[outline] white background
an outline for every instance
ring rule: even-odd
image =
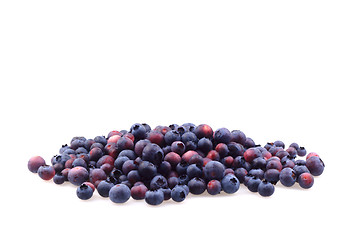
[[[1,170],[0,239],[34,238],[39,239],[275,239],[339,239],[359,239],[359,135],[359,104],[360,28],[359,1],[88,1],[13,1],[0,2],[0,38]],[[188,122],[209,124],[215,129],[221,127],[241,130],[260,144],[280,139],[288,145],[295,141],[312,151],[319,152],[326,165],[324,174],[316,179],[312,189],[288,188],[277,186],[273,197],[264,198],[250,192],[242,185],[236,194],[215,196],[190,196],[180,205],[170,201],[153,208],[142,201],[129,200],[126,204],[118,205],[95,194],[91,201],[80,201],[75,194],[75,187],[68,184],[57,186],[52,181],[46,182],[27,170],[27,160],[34,155],[41,155],[49,162],[62,144],[68,143],[73,136],[95,137],[116,129],[128,129],[134,122],[146,122],[153,126]]]

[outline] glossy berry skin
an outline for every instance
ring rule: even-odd
[[[177,141],[181,141],[181,136],[179,132],[175,130],[170,130],[172,131],[168,131],[164,136],[164,140],[167,145],[171,145],[173,142]]]
[[[246,161],[250,163],[256,158],[261,157],[262,157],[262,154],[260,150],[256,148],[250,148],[246,150],[243,155],[245,160]]]
[[[206,184],[204,180],[200,178],[196,177],[192,179],[188,182],[189,191],[193,194],[195,195],[199,195],[203,193],[206,189]]]
[[[168,188],[168,185],[167,180],[164,176],[160,175],[155,176],[151,181],[150,184],[150,189],[153,190],[159,189],[162,188]]]
[[[146,130],[145,126],[139,123],[135,123],[137,124],[132,125],[130,129],[130,133],[132,133],[135,138],[135,140],[138,140],[146,138]]]
[[[178,164],[180,163],[182,158],[181,159],[180,155],[174,152],[169,152],[169,153],[165,155],[164,160],[165,161],[169,162],[171,165],[173,170],[174,169],[175,169]]]
[[[116,146],[117,144],[117,149],[120,151],[128,149],[131,150],[134,148],[134,142],[129,138],[124,136],[122,137],[117,141]]]
[[[290,168],[285,168],[280,172],[279,179],[283,186],[290,187],[295,184],[296,180],[296,174],[294,170]]]
[[[210,139],[213,137],[213,131],[211,127],[209,125],[205,124],[201,124],[197,126],[194,130],[194,132],[198,139],[200,139],[204,137]]]
[[[297,152],[298,156],[302,157],[306,155],[307,152],[305,148],[303,147],[299,147],[297,150]]]
[[[258,186],[258,191],[261,196],[266,197],[271,196],[273,194],[275,189],[273,184],[270,184],[272,183],[266,181],[262,181]]]
[[[186,190],[181,186],[178,185],[174,187],[171,191],[171,198],[176,202],[180,202],[184,201],[187,195]]]
[[[148,188],[143,184],[138,184],[140,185],[133,186],[131,189],[131,196],[133,199],[138,200],[145,199],[145,195],[148,190]]]
[[[227,145],[223,143],[220,143],[216,145],[215,150],[216,151],[218,152],[221,158],[222,158],[228,155],[229,154],[229,150]]]
[[[317,176],[321,175],[323,173],[324,169],[325,166],[323,162],[320,158],[316,156],[312,156],[306,160],[306,166],[309,170],[312,175]]]
[[[248,171],[244,168],[237,168],[234,172],[235,175],[238,179],[240,183],[244,183],[245,179],[245,177],[248,173]]]
[[[156,165],[159,165],[164,158],[164,153],[162,149],[156,144],[150,143],[152,144],[147,144],[143,150],[142,155],[142,160],[151,162]]]
[[[164,195],[163,191],[159,190],[153,190],[155,191],[150,190],[146,192],[145,196],[145,200],[149,205],[153,205],[153,206],[161,204],[164,200]]]
[[[62,175],[60,171],[59,173],[56,173],[53,178],[53,181],[54,183],[59,185],[64,183],[66,179],[65,176]]]
[[[321,157],[316,153],[314,152],[311,152],[306,156],[306,160],[313,156]]]
[[[221,181],[221,186],[224,192],[228,193],[229,194],[235,193],[239,189],[240,185],[240,183],[238,179],[237,179],[235,175],[231,174],[228,174],[224,176],[224,177]]]
[[[131,192],[128,186],[124,184],[117,184],[112,187],[109,192],[109,197],[112,202],[117,203],[123,203],[127,201],[130,197],[131,196]]]
[[[186,150],[185,145],[183,142],[179,141],[176,141],[172,143],[171,146],[171,151],[176,153],[180,155],[182,155],[185,151]]]
[[[205,138],[201,138],[198,142],[197,149],[201,151],[205,154],[206,154],[211,150],[213,149],[213,145],[212,141],[207,138],[203,137]]]
[[[209,180],[221,180],[224,176],[225,168],[223,164],[217,161],[209,161],[204,168],[204,174],[206,179]]]
[[[35,157],[31,157],[28,162],[28,167],[29,171],[33,173],[37,173],[37,172],[39,168],[40,167],[46,165],[46,163],[44,159],[42,157],[38,156],[33,156]]]
[[[314,183],[314,176],[313,178],[312,174],[308,173],[304,172],[306,173],[302,173],[298,178],[298,180],[300,187],[307,189],[312,187]]]
[[[188,166],[186,170],[186,174],[188,175],[189,179],[191,179],[195,177],[201,177],[203,173],[202,168],[195,164],[192,164]]]
[[[227,144],[231,141],[232,137],[231,132],[226,128],[220,128],[214,132],[214,140],[218,143],[223,143]]]
[[[242,131],[238,130],[233,130],[231,133],[231,138],[232,136],[231,140],[232,142],[236,142],[242,144],[243,146],[246,140],[246,136]]]
[[[45,165],[39,167],[37,172],[40,178],[42,178],[44,180],[49,180],[53,178],[55,174],[55,168],[54,170],[53,166]]]
[[[220,181],[216,180],[212,180],[208,182],[207,187],[207,192],[211,195],[215,195],[220,194],[222,187],[221,189],[221,185]]]
[[[279,181],[279,179],[280,171],[276,169],[269,169],[265,171],[264,175],[264,179],[269,182],[275,184]]]
[[[278,140],[274,142],[274,146],[279,147],[285,148],[285,146],[284,142],[283,142],[279,140]]]
[[[80,186],[83,182],[87,181],[89,177],[89,173],[88,172],[84,167],[78,166],[79,167],[75,167],[69,170],[68,174],[68,178],[69,182],[70,182],[75,185]]]
[[[138,169],[139,175],[145,180],[149,180],[153,179],[153,177],[157,174],[157,170],[156,166],[152,163],[147,161],[142,161],[139,166]]]
[[[93,190],[89,185],[82,183],[84,184],[82,184],[77,188],[76,193],[78,197],[79,198],[83,200],[87,200],[91,198],[93,195]]]
[[[109,192],[110,190],[114,185],[115,184],[107,180],[104,180],[100,182],[97,187],[97,190],[100,196],[105,197],[109,197]]]
[[[247,182],[247,186],[250,191],[252,192],[256,192],[258,191],[258,187],[259,185],[262,181],[260,179],[255,177],[251,177]]]

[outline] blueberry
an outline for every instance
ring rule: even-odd
[[[153,190],[154,190],[162,188],[167,188],[168,186],[167,180],[164,176],[160,175],[155,176],[151,181],[150,184],[150,189]]]
[[[66,179],[64,175],[60,172],[59,172],[55,174],[53,178],[53,182],[56,184],[62,184],[64,183]]]
[[[248,173],[248,171],[244,168],[237,168],[234,172],[235,175],[238,179],[240,183],[244,183],[245,179],[245,177]]]
[[[107,141],[105,137],[106,136],[96,136],[94,139],[95,142],[98,143],[102,144],[104,147],[107,143]]]
[[[150,141],[147,139],[144,139],[137,141],[134,147],[134,151],[137,156],[141,157],[142,155],[143,150],[148,143],[149,145]],[[160,134],[162,135],[161,132]]]
[[[171,177],[167,179],[169,188],[171,189],[174,188],[178,183],[179,185],[179,179],[176,177]]]
[[[165,143],[168,145],[170,145],[174,142],[176,141],[180,141],[181,140],[181,136],[179,132],[175,130],[170,130],[172,131],[168,131],[164,136]]]
[[[106,163],[109,163],[110,165],[114,166],[114,159],[113,157],[108,155],[105,155],[101,157],[96,163],[96,167],[98,168],[102,167],[100,166]]]
[[[218,143],[224,143],[226,144],[230,142],[232,138],[231,132],[226,128],[221,128],[217,130],[216,130],[214,134],[214,140]]]
[[[292,145],[291,143],[289,147],[292,147],[296,149],[294,150],[298,150],[299,148],[299,144],[295,143],[292,143]]]
[[[139,167],[135,164],[134,160],[128,160],[125,162],[124,163],[122,167],[122,170],[123,174],[127,175],[131,170],[135,170]]]
[[[314,177],[309,173],[305,173],[307,172],[303,173],[298,177],[298,179],[299,185],[303,188],[307,189],[312,187],[314,183]]]
[[[275,188],[274,188],[273,184],[270,184],[272,183],[266,181],[262,181],[258,186],[258,191],[260,195],[266,197],[271,196],[274,192]]]
[[[83,167],[79,166],[77,167],[75,167],[69,170],[68,176],[68,180],[73,184],[79,186],[84,182],[88,180],[89,176],[89,174],[87,170]]]
[[[187,195],[186,190],[182,187],[178,185],[174,187],[171,191],[171,198],[176,202],[180,202],[184,201]]]
[[[132,184],[133,184],[141,180],[141,178],[139,174],[138,170],[131,170],[127,175],[127,180]]]
[[[317,176],[321,175],[323,173],[325,165],[324,164],[322,160],[317,156],[312,156],[306,160],[306,166],[309,170],[312,175]]]
[[[178,178],[178,182],[180,182],[177,184],[184,185],[188,184],[188,183],[190,179],[188,175],[184,174],[182,176],[181,174]]]
[[[247,136],[245,143],[244,142],[243,146],[248,149],[249,148],[255,147],[256,144],[255,144],[254,140],[248,137]]]
[[[231,142],[227,144],[229,152],[228,154],[231,156],[235,158],[238,156],[242,156],[243,155],[245,151],[244,147],[240,144],[235,142]]]
[[[197,126],[194,130],[195,135],[200,139],[204,137],[210,139],[212,139],[213,135],[213,131],[211,127],[209,125],[205,124],[201,124]]]
[[[112,202],[117,203],[123,203],[127,201],[130,198],[131,192],[128,186],[124,184],[117,184],[112,187],[109,192],[109,197]]]
[[[157,169],[160,174],[166,177],[170,174],[172,168],[170,163],[166,161],[162,161],[164,162],[161,162]]]
[[[204,173],[205,177],[207,180],[211,180],[215,179],[216,180],[221,180],[224,176],[224,174],[225,168],[223,164],[217,161],[209,161],[204,168]]]
[[[193,194],[198,195],[203,193],[206,189],[206,185],[205,181],[201,178],[196,177],[192,179],[188,182],[189,191]]]
[[[89,167],[88,166],[84,159],[80,158],[77,158],[73,161],[72,166],[73,167],[75,167],[80,166],[85,168]]]
[[[134,148],[134,143],[130,138],[126,137],[122,136],[124,137],[122,137],[118,140],[116,144],[119,151],[126,150],[126,149],[131,150]]]
[[[264,171],[261,169],[252,169],[247,173],[251,176],[253,176],[257,178],[262,179],[264,178]]]
[[[250,177],[248,180],[246,186],[247,184],[248,189],[252,192],[256,192],[258,191],[258,187],[259,185],[262,181],[258,178],[254,177]]]
[[[275,184],[279,181],[279,177],[280,173],[279,170],[275,169],[269,169],[265,171],[264,175],[264,179],[273,184]]]
[[[162,149],[156,144],[151,143],[151,144],[146,145],[142,153],[142,158],[144,161],[148,161],[154,163],[152,164],[158,165],[160,164],[164,157],[164,154]]]
[[[285,145],[282,141],[278,140],[274,142],[274,146],[279,147],[285,148]]]
[[[119,156],[114,162],[114,167],[117,169],[121,170],[124,163],[128,160],[131,160],[128,157],[124,156]]]
[[[148,189],[144,184],[140,184],[138,185],[134,185],[131,189],[131,197],[136,200],[138,200],[145,199],[145,195],[148,190]]]
[[[138,169],[140,176],[145,180],[150,180],[157,174],[157,170],[156,166],[152,163],[148,161],[142,161],[139,166]]]
[[[215,195],[220,194],[222,187],[221,189],[221,185],[220,181],[216,180],[212,180],[208,182],[207,187],[207,192],[211,195]]]
[[[181,162],[177,164],[176,169],[176,170],[179,175],[183,175],[187,173],[187,169],[189,165],[186,161],[181,161]]]
[[[240,183],[238,179],[237,179],[235,175],[231,174],[228,174],[224,176],[224,177],[221,181],[221,186],[224,192],[231,194],[237,192],[240,186]]]
[[[229,150],[227,145],[223,143],[220,143],[216,145],[215,149],[219,154],[221,158],[222,158],[228,155],[229,154]]]
[[[238,130],[235,130],[231,131],[231,141],[234,142],[244,145],[244,144],[246,140],[246,136],[242,131]]]
[[[145,197],[145,201],[150,205],[157,205],[161,204],[164,200],[164,193],[160,190],[153,190],[155,191],[150,190],[146,192]]]
[[[188,166],[186,170],[186,174],[188,175],[189,179],[191,179],[195,177],[201,177],[203,173],[202,168],[201,169],[198,165],[194,164],[192,164]]]
[[[82,183],[84,184],[82,184],[77,188],[76,193],[78,197],[79,198],[83,200],[87,200],[91,198],[93,194],[93,190],[89,185]]]
[[[198,142],[197,148],[205,154],[207,154],[209,151],[213,149],[213,145],[212,141],[207,138],[203,137],[205,138],[201,138]]]
[[[284,168],[280,173],[279,178],[280,182],[285,186],[288,187],[293,186],[296,181],[296,174],[294,170],[290,168]]]
[[[46,165],[46,163],[44,159],[42,157],[38,156],[34,156],[33,158],[32,156],[28,162],[28,168],[30,172],[37,173],[37,172],[39,168],[40,167]]]
[[[299,147],[297,150],[297,154],[301,157],[305,156],[306,154],[306,149],[303,147]]]
[[[165,155],[164,160],[165,161],[169,162],[171,165],[173,170],[174,169],[175,169],[177,165],[181,162],[181,158],[178,153],[173,152],[169,152],[169,153]]]
[[[293,169],[295,172],[297,180],[298,180],[298,178],[301,174],[306,172],[309,173],[309,172],[308,168],[304,165],[295,165],[293,168]]]
[[[250,163],[256,158],[261,157],[262,157],[262,154],[260,150],[256,148],[250,148],[246,150],[243,155],[245,160]]]
[[[131,132],[134,136],[136,140],[138,140],[146,138],[146,131],[147,133],[145,126],[139,123],[135,123],[137,124],[132,125],[130,129],[130,134]]]
[[[44,165],[39,167],[37,172],[40,178],[42,178],[44,180],[48,180],[52,179],[55,175],[55,171],[53,167],[54,166]]]
[[[182,155],[185,151],[186,147],[185,149],[185,144],[183,142],[179,141],[176,141],[172,143],[171,146],[171,151],[176,153],[180,155]]]

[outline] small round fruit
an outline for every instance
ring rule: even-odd
[[[52,179],[55,175],[55,171],[53,167],[48,165],[44,165],[39,167],[37,172],[40,178],[42,178],[44,180],[48,180]]]
[[[79,198],[83,200],[87,200],[91,198],[93,194],[93,189],[88,185],[84,183],[82,184],[77,188],[76,193],[78,197]]]
[[[123,203],[127,201],[130,198],[131,192],[128,186],[124,184],[117,184],[110,189],[109,193],[109,197],[112,202],[117,203]]]
[[[312,187],[314,183],[314,176],[313,178],[312,174],[304,172],[305,173],[300,174],[300,176],[298,178],[299,185],[303,188],[307,189]]]
[[[42,157],[38,156],[33,156],[35,157],[31,157],[28,162],[28,167],[29,171],[34,172],[32,173],[37,173],[38,170],[40,166],[42,166],[46,165],[46,163],[45,161]]]

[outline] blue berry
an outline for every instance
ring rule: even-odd
[[[237,192],[240,186],[240,183],[238,179],[237,179],[235,175],[231,174],[228,174],[224,176],[224,177],[221,181],[221,186],[224,192],[231,194]]]
[[[171,198],[176,202],[180,202],[184,201],[187,195],[186,190],[180,185],[178,185],[174,187],[171,191]]]
[[[84,184],[82,184],[77,188],[76,193],[78,197],[79,198],[83,200],[87,200],[91,198],[93,194],[93,190],[89,185],[82,183]]]
[[[155,191],[150,190],[146,192],[145,197],[145,201],[150,205],[157,205],[161,204],[164,200],[164,195],[163,191],[159,190],[153,190]]]
[[[123,203],[127,201],[130,197],[131,196],[131,192],[128,186],[124,184],[117,184],[112,187],[109,192],[109,197],[112,202],[117,203]]]

